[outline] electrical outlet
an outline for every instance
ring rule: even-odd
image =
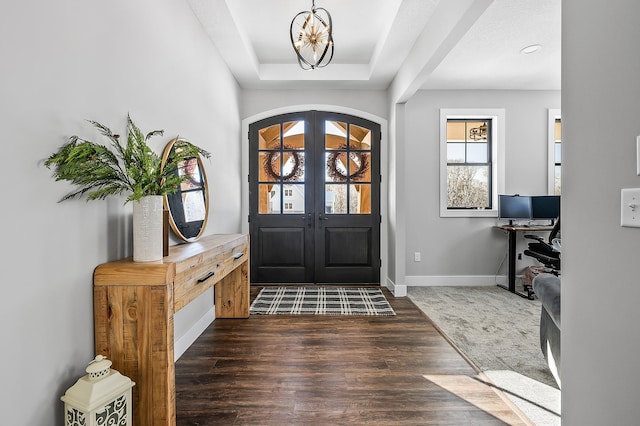
[[[416,262],[420,262],[421,260],[421,253],[419,252],[415,252],[414,255],[414,261]]]
[[[522,260],[522,253],[518,253],[517,258],[518,260]]]

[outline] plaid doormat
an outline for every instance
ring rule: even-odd
[[[265,287],[260,292],[250,307],[250,314],[259,315],[275,315],[282,314],[295,315],[299,314],[322,315],[352,315],[373,316],[377,315],[390,316],[396,315],[380,288],[308,287],[279,287],[275,288]]]

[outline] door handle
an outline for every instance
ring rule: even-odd
[[[322,227],[322,221],[330,220],[328,219],[330,218],[325,215],[321,214],[319,214],[318,218],[320,222],[319,221],[319,226]]]

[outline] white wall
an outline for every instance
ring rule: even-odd
[[[616,0],[605,2],[593,0],[563,0],[562,44],[563,187],[562,368],[562,416],[564,425],[636,425],[640,416],[640,366],[640,333],[637,328],[640,321],[640,282],[638,268],[640,249],[640,228],[620,228],[620,188],[640,186],[640,177],[636,175],[636,138],[640,133],[640,58],[638,54],[640,3],[636,0]]]
[[[404,181],[405,175],[401,170],[404,165],[404,158],[406,145],[405,140],[406,127],[405,122],[406,103],[396,103],[391,106],[388,156],[387,161],[389,186],[388,187],[388,219],[387,223],[388,241],[388,268],[387,285],[397,297],[406,295],[405,270],[405,263],[404,259],[406,234],[404,203],[406,200],[404,194]]]
[[[476,276],[492,278],[487,284],[491,284],[506,253],[507,239],[505,233],[491,228],[497,223],[497,218],[439,218],[439,116],[439,108],[504,108],[506,132],[505,151],[506,159],[505,180],[505,192],[532,195],[547,194],[547,150],[548,108],[560,108],[560,92],[554,91],[419,91],[407,102],[405,124],[406,128],[404,164],[398,167],[398,173],[404,173],[404,212],[406,231],[406,265],[407,285],[421,285],[437,283],[444,285],[461,283],[460,277]],[[421,252],[421,262],[414,262],[413,252]],[[518,268],[535,263],[524,258]],[[520,252],[527,243],[520,237]],[[499,273],[506,275],[506,261]],[[452,276],[454,280],[435,278],[442,276]],[[476,279],[470,283],[479,283]]]
[[[0,81],[0,114],[2,125],[4,166],[0,172],[6,187],[1,212],[3,226],[3,307],[0,311],[0,326],[3,345],[0,369],[3,384],[0,397],[1,423],[9,425],[40,425],[63,424],[61,394],[83,374],[87,362],[94,357],[92,274],[98,264],[131,254],[130,237],[131,206],[118,199],[87,203],[83,200],[56,203],[71,187],[51,179],[51,172],[40,163],[73,133],[92,139],[97,136],[83,119],[99,120],[124,135],[128,111],[143,131],[165,129],[165,135],[149,142],[158,153],[169,140],[179,134],[213,153],[213,158],[204,163],[211,187],[212,207],[207,233],[240,231],[240,123],[239,88],[184,0],[92,1],[78,0],[42,1],[31,2],[5,2],[0,8],[0,56],[3,60]]]
[[[386,119],[388,115],[388,108],[385,91],[349,90],[244,90],[242,94],[242,118],[250,117],[268,111],[293,105],[331,105],[351,108],[369,113]]]

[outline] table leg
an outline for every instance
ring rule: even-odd
[[[515,287],[516,275],[516,242],[517,232],[514,230],[508,230],[508,271],[507,275],[508,281],[508,286],[501,285],[499,284],[498,286],[518,295],[525,298],[530,298],[530,296],[526,294],[516,291]]]
[[[508,236],[508,290],[511,292],[515,292],[515,280],[516,258],[516,231],[509,231]]]

